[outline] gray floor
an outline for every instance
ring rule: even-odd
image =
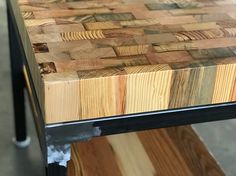
[[[4,0],[0,0],[0,101],[0,162],[0,176],[44,176],[44,170],[40,150],[37,138],[34,129],[34,125],[32,120],[32,116],[28,105],[27,108],[27,112],[29,131],[30,135],[32,139],[32,142],[29,148],[25,150],[19,150],[12,144],[11,139],[14,133],[13,128],[12,96],[11,92],[10,71],[9,66],[8,45],[7,40],[7,31],[6,16],[5,9]]]
[[[8,47],[7,40],[6,16],[5,13],[4,0],[0,0],[0,101],[0,169],[0,176],[44,176],[44,169],[38,142],[34,129],[34,125],[32,119],[32,115],[27,102],[27,115],[28,121],[29,133],[32,139],[32,142],[29,148],[24,150],[19,150],[12,144],[11,139],[13,135],[13,124],[12,101],[9,65]],[[236,120],[231,120],[223,122],[200,124],[194,126],[214,155],[226,172],[226,175],[231,176],[236,176],[236,134],[235,136],[236,128]]]

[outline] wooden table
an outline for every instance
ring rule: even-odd
[[[8,10],[10,38],[13,87],[16,123],[16,141],[21,142],[26,140],[26,134],[24,108],[24,95],[23,90],[26,84],[31,102],[42,150],[44,154],[46,164],[50,170],[68,159],[64,156],[64,160],[59,162],[51,154],[56,151],[70,152],[70,143],[87,139],[97,136],[180,125],[235,118],[236,102],[236,2],[232,0],[206,1],[187,1],[121,0],[94,0],[90,1],[62,0],[9,0],[8,5]]]

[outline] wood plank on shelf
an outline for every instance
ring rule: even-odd
[[[72,151],[72,159],[69,164],[68,176],[109,176],[113,175],[118,176],[192,176],[221,176],[225,175],[220,167],[206,147],[195,132],[190,126],[183,126],[181,127],[177,127],[132,133],[122,134],[96,138],[92,139],[91,141],[73,144]]]

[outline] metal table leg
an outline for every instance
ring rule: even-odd
[[[46,166],[46,175],[49,176],[66,176],[67,174],[67,168],[63,166],[61,166],[57,163],[53,163],[55,164],[49,164],[47,168]]]
[[[11,18],[8,9],[8,19],[9,37],[10,51],[11,71],[12,84],[13,98],[14,115],[15,123],[15,136],[13,140],[17,147],[23,148],[26,147],[30,144],[30,139],[27,135],[26,122],[25,110],[24,91],[25,83],[23,73],[23,62],[21,57],[22,55],[19,49],[18,44],[15,39],[16,39],[16,35],[13,26]]]

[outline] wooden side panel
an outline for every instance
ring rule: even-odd
[[[230,101],[233,91],[235,81],[236,77],[236,64],[227,64],[225,65],[218,65],[217,68],[216,77],[215,86],[214,90],[212,103],[217,103]]]
[[[196,65],[191,67],[193,68],[185,69],[181,69],[177,70],[174,72],[172,81],[171,86],[170,100],[169,104],[169,108],[173,108],[189,106],[204,104],[210,104],[212,101],[212,96],[214,88],[215,79],[216,73],[216,66],[204,67],[199,67]]]
[[[53,79],[58,81],[54,82],[45,82],[45,94],[47,95],[45,98],[45,110],[47,119],[45,119],[45,123],[50,123],[54,121],[53,117],[57,117],[58,120],[61,121],[66,118],[71,119],[75,119],[79,117],[79,113],[80,111],[79,106],[80,102],[79,85],[77,81],[73,81],[74,78],[77,78],[77,73],[75,72],[71,72],[73,73],[69,73],[63,78],[69,80],[65,85],[63,81],[63,80],[60,79],[60,75],[48,75],[47,78],[49,80]],[[64,110],[62,111],[58,111],[58,108]]]
[[[172,74],[172,69],[167,65],[157,65],[152,67],[132,67],[126,68],[126,72],[130,75],[127,78],[126,98],[125,109],[125,114],[140,112],[150,111],[160,109],[167,109],[168,107],[170,93],[170,89]]]
[[[80,100],[82,104],[81,109],[81,117],[85,119],[86,118],[99,117],[116,115],[117,114],[122,114],[123,110],[123,99],[122,91],[124,91],[123,84],[125,84],[125,79],[124,77],[122,81],[122,77],[114,76],[115,77],[107,78],[109,77],[104,78],[96,79],[92,81],[89,79],[85,79],[80,81],[80,95],[81,99]]]

